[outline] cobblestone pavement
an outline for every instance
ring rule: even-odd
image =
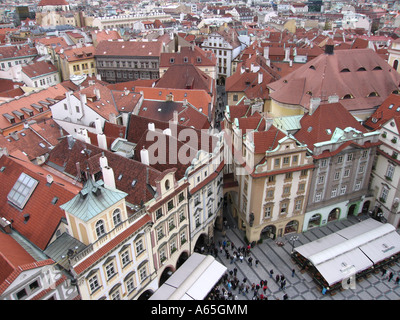
[[[269,300],[282,299],[285,292],[290,300],[396,300],[400,299],[400,285],[395,284],[394,279],[400,275],[400,266],[398,262],[387,268],[387,275],[392,271],[395,275],[390,282],[382,277],[381,272],[377,273],[372,273],[368,278],[356,282],[355,289],[337,290],[335,295],[327,294],[324,295],[308,273],[301,273],[298,266],[293,262],[290,256],[293,244],[288,241],[291,235],[276,240],[268,239],[257,245],[251,249],[251,255],[254,259],[251,267],[244,258],[243,263],[238,260],[231,264],[230,260],[228,260],[223,252],[218,254],[217,260],[226,266],[228,270],[238,269],[237,277],[241,282],[245,276],[250,283],[260,283],[260,280],[268,280],[268,287],[266,294]],[[325,226],[312,229],[302,233],[297,234],[299,238],[295,245],[296,247],[320,238],[358,222],[357,218],[353,217],[329,223]],[[244,237],[244,232],[236,228],[235,223],[230,215],[225,214],[228,219],[225,238],[221,232],[215,231],[215,242],[218,247],[219,241],[228,240],[232,241],[236,247],[245,246]],[[271,279],[268,272],[272,269],[274,270],[274,275],[281,274],[285,276],[286,280],[286,287],[283,291],[275,281],[275,277]],[[253,296],[253,292],[251,290],[245,295],[238,293],[238,289],[232,292],[236,295],[238,300],[251,300]],[[281,241],[285,244],[279,247],[275,241]],[[254,263],[256,258],[260,261],[257,268]],[[292,278],[292,269],[296,270]],[[263,292],[260,288],[259,293]],[[234,252],[230,249],[230,253]]]

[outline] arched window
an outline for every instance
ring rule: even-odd
[[[105,231],[104,222],[103,220],[99,220],[96,224],[96,233],[98,238],[103,237],[101,236],[105,235]]]
[[[379,96],[377,92],[372,92],[367,96],[370,97],[375,97]]]
[[[352,99],[352,95],[351,94],[347,94],[343,96],[343,99]]]
[[[169,190],[170,186],[170,182],[171,181],[167,180],[165,182],[165,189],[168,190]]]
[[[114,210],[113,215],[113,220],[114,226],[116,226],[122,222],[121,217],[121,212],[119,208],[118,208]]]

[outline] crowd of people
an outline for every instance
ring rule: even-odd
[[[243,263],[247,263],[249,266],[257,268],[259,264],[259,260],[251,255],[251,250],[254,244],[249,244],[246,246],[242,246],[236,247],[232,241],[226,239],[222,241],[219,241],[218,245],[213,243],[206,249],[210,255],[211,254],[217,258],[220,254],[224,258],[228,266],[232,265],[232,268],[226,272],[217,284],[216,284],[207,297],[210,300],[238,300],[240,295],[246,296],[247,299],[256,300],[268,300],[271,296],[268,290],[268,280],[264,279],[261,280],[257,283],[249,281],[245,275],[243,279],[239,279],[238,270],[234,262]],[[282,300],[290,299],[284,291],[286,284],[286,280],[285,276],[281,274],[277,274],[274,278],[276,283],[283,292]],[[269,277],[273,278],[274,271],[271,269],[269,272]],[[294,269],[291,274],[294,275]]]

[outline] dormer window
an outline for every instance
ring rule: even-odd
[[[377,92],[372,92],[367,96],[370,97],[378,97],[379,96]]]
[[[351,99],[354,97],[350,94],[346,94],[342,99]]]
[[[173,64],[174,62],[174,58],[170,58],[170,63]]]
[[[365,71],[367,70],[363,67],[361,67],[356,70],[358,71]]]
[[[188,57],[184,57],[183,61],[185,62],[183,63],[187,63],[188,61]]]
[[[349,72],[351,71],[347,68],[343,68],[340,72]]]
[[[381,70],[383,69],[379,66],[375,66],[377,67],[373,68],[373,70]]]

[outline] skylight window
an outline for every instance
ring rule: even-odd
[[[7,197],[8,201],[17,206],[18,208],[23,209],[30,197],[37,185],[38,181],[22,172],[18,179],[9,193]]]

